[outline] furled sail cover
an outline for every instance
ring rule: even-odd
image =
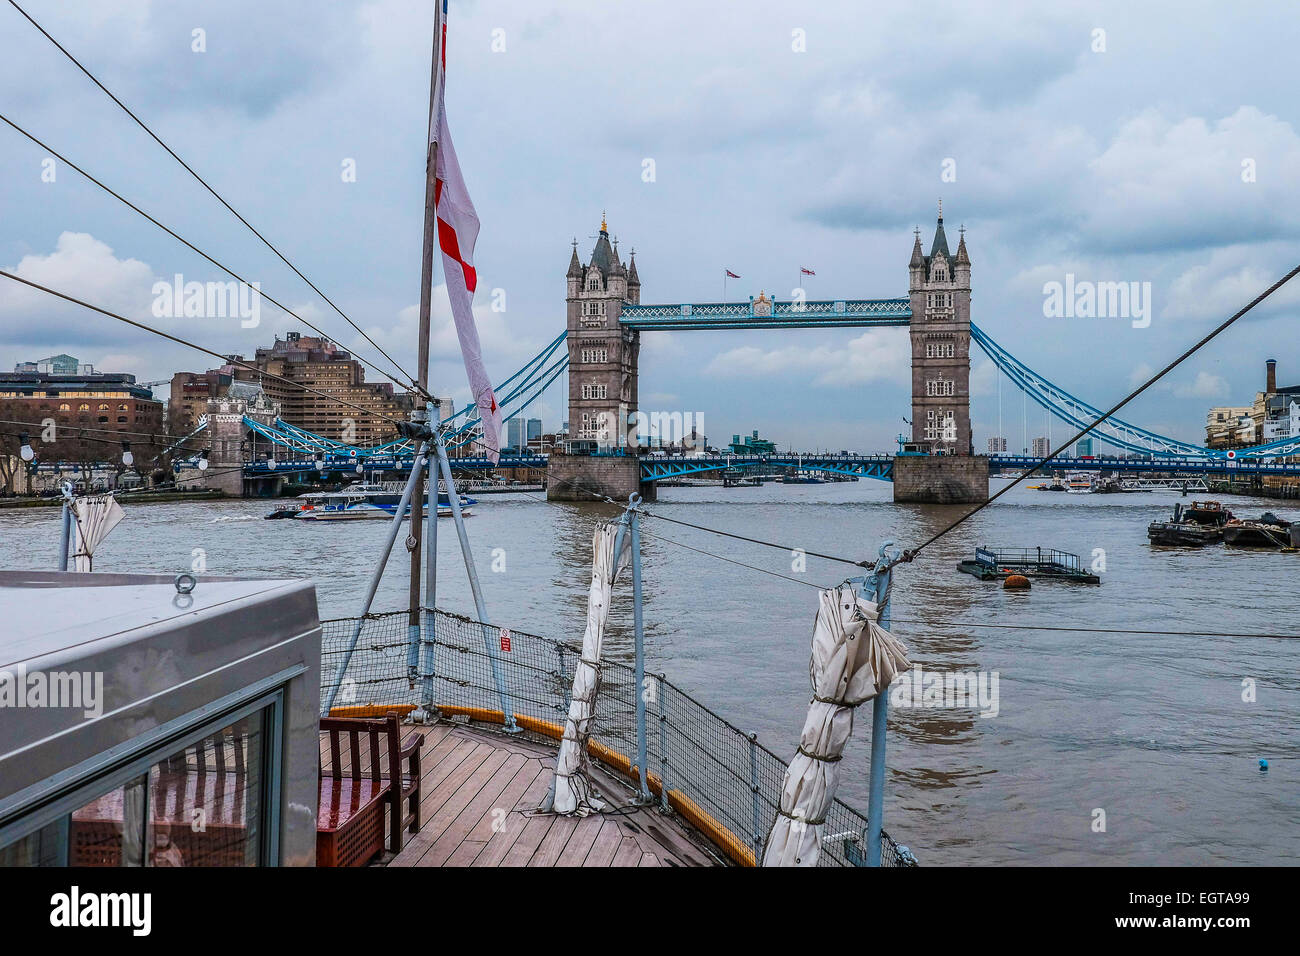
[[[604,634],[614,582],[619,572],[630,561],[630,535],[619,535],[624,526],[620,523],[602,523],[593,532],[593,562],[586,625],[581,656],[575,670],[571,701],[557,759],[551,807],[542,807],[558,813],[583,815],[601,809],[602,803],[595,797],[588,772],[587,745],[594,719]]]
[[[885,692],[896,675],[911,668],[904,646],[878,624],[878,604],[858,597],[849,585],[821,592],[820,604],[814,627],[810,671],[813,696],[801,736],[799,750],[785,773],[778,814],[765,848],[762,866],[816,866],[820,857],[822,829],[836,791],[839,758],[852,731],[853,708]]]
[[[72,505],[75,520],[74,543],[74,570],[78,572],[92,572],[94,551],[124,516],[123,510],[111,495],[98,496],[77,498]]]

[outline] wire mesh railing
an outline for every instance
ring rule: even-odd
[[[413,710],[429,703],[446,715],[461,715],[492,724],[503,724],[502,710],[510,708],[523,734],[555,746],[563,729],[580,646],[481,623],[440,609],[427,612],[432,625],[424,627],[413,669],[406,611],[367,615],[346,674],[338,673],[357,622],[355,618],[322,621],[322,703],[337,684],[334,714],[360,713],[386,709]],[[643,689],[646,710],[647,778],[658,803],[676,810],[715,844],[734,864],[751,865],[761,859],[765,841],[777,811],[787,762],[660,675],[647,673]],[[627,776],[637,776],[637,688],[633,668],[618,661],[602,661],[591,755]],[[836,799],[825,820],[821,865],[862,865],[867,816]],[[882,832],[881,861],[884,866],[916,866],[911,852]]]

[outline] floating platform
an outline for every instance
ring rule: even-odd
[[[1083,569],[1078,555],[1061,551],[1037,547],[1033,548],[1005,548],[999,549],[977,548],[974,559],[959,562],[957,567],[960,572],[969,574],[981,580],[1003,579],[1014,574],[1032,578],[1064,580],[1084,584],[1101,584],[1100,576]]]

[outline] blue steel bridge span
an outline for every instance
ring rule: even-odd
[[[797,469],[810,472],[892,481],[895,456],[781,453],[765,455],[740,455],[638,456],[642,481],[651,482],[706,475],[734,469],[746,471]],[[1261,459],[1210,459],[1169,457],[1145,459],[1106,457],[1063,457],[1052,460],[1043,471],[1109,472],[1136,475],[1162,474],[1196,476],[1211,475],[1245,477],[1275,475],[1300,477],[1300,464]],[[338,471],[371,474],[410,471],[413,455],[385,455],[362,458],[326,454],[318,458],[309,457],[249,463],[244,469],[246,476],[265,478],[277,474],[298,474],[310,479]],[[503,455],[495,466],[485,455],[451,458],[453,470],[485,473],[500,469],[523,468],[545,471],[548,461],[547,454]],[[1027,470],[1040,466],[1040,459],[1027,456],[998,455],[987,457],[990,470]]]
[[[908,298],[887,299],[786,302],[752,299],[748,302],[625,306],[619,322],[637,330],[903,326],[912,321]],[[1226,474],[1293,474],[1297,467],[1278,460],[1300,454],[1300,438],[1289,438],[1235,451],[1208,448],[1155,433],[1112,416],[1094,427],[1093,436],[1132,457],[1053,460],[1052,467],[1082,470],[1113,470],[1127,473]],[[357,447],[312,434],[278,419],[270,425],[246,417],[243,422],[256,441],[263,440],[291,453],[285,458],[331,471],[361,465],[363,470],[384,471],[409,467],[413,449],[405,439],[370,447]],[[1102,419],[1105,413],[1025,365],[973,323],[970,337],[1013,384],[1062,423],[1079,430]],[[568,369],[567,332],[562,332],[496,389],[506,419],[519,415]],[[880,455],[842,456],[791,453],[765,457],[729,456],[736,467],[766,464],[892,481],[892,458]],[[727,468],[723,459],[643,457],[641,466],[643,479],[650,482]],[[480,420],[473,404],[441,420],[450,450],[470,445]],[[503,457],[500,467],[545,467],[546,455]],[[244,468],[250,478],[288,469],[289,461],[270,463],[254,461]],[[990,465],[1013,468],[1031,467],[1038,459],[1003,454],[990,458]],[[457,469],[487,469],[486,458],[456,458]]]

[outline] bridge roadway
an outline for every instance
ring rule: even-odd
[[[725,470],[731,468],[750,470],[763,467],[791,468],[892,481],[894,456],[882,455],[773,453],[766,455],[645,455],[639,457],[643,481],[656,481]],[[1233,475],[1237,476],[1294,475],[1300,478],[1300,465],[1247,459],[1232,460],[1167,457],[1149,459],[1092,457],[1054,459],[1044,471],[1108,471],[1129,474]],[[316,459],[278,460],[272,468],[264,460],[244,466],[245,477],[267,477],[278,474],[354,471],[361,462],[365,473],[410,470],[412,456],[376,456],[367,458],[327,455],[323,469],[318,469]],[[452,465],[458,471],[479,471],[512,468],[546,469],[548,456],[544,454],[503,455],[495,467],[483,456],[453,458]],[[999,455],[987,457],[991,469],[1020,470],[1037,467],[1041,460],[1030,456]]]

